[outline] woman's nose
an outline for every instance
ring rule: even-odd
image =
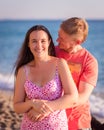
[[[41,42],[38,42],[37,45],[38,48],[41,48],[42,45]]]

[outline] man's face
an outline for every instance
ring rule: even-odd
[[[76,44],[74,39],[73,41],[73,37],[64,32],[62,29],[59,29],[58,36],[57,40],[59,48],[64,50],[65,51],[69,52],[73,50],[73,49]]]

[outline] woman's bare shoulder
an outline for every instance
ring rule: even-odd
[[[66,60],[62,58],[58,58],[57,61],[58,59],[58,63],[59,67],[61,65],[65,66],[63,65],[67,65],[67,61]]]

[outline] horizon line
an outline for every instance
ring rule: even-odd
[[[56,21],[61,21],[66,19],[64,18],[55,19],[51,19],[49,18],[50,19],[46,18],[42,19],[44,18],[36,19],[32,18],[34,19],[29,19],[23,18],[25,19],[21,18],[23,19],[19,18],[16,19],[12,18],[2,18],[4,19],[0,19],[0,21],[35,21],[33,20],[38,21],[42,21],[40,20],[47,21],[53,21],[51,20]],[[90,20],[104,20],[104,18],[85,18],[83,19]]]

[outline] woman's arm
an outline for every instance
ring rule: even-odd
[[[51,106],[51,109],[55,111],[56,110],[64,109],[72,107],[78,100],[78,93],[77,88],[73,79],[67,63],[64,59],[59,59],[58,64],[58,71],[61,79],[63,90],[64,88],[64,95],[58,99],[52,101],[48,101],[47,104],[50,108]]]
[[[14,94],[13,104],[15,112],[19,113],[23,113],[29,111],[27,110],[31,109],[32,105],[33,104],[31,100],[29,100],[25,102],[26,93],[25,92],[24,85],[26,78],[25,80],[26,75],[25,77],[25,71],[24,73],[23,67],[19,69],[16,79],[15,83]]]

